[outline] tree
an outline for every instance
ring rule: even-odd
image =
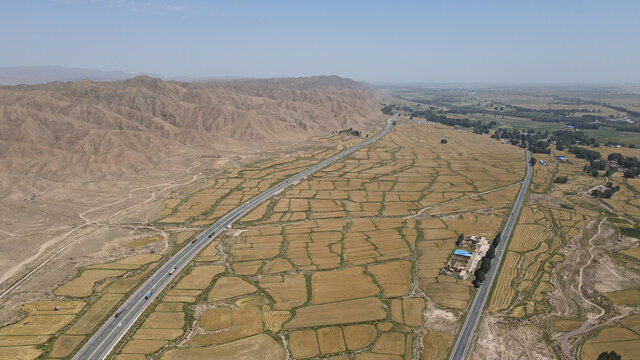
[[[464,233],[461,233],[456,241],[456,246],[460,246],[462,242],[464,239]]]
[[[497,247],[500,242],[501,234],[501,232],[498,232],[493,240],[492,245],[493,246]]]
[[[533,166],[535,165],[537,161],[535,157],[531,157],[530,161],[530,165]]]
[[[591,173],[592,176],[594,177],[598,177],[599,174],[598,170],[594,169],[593,169]]]
[[[493,245],[492,244],[486,254],[486,257],[493,259],[495,256],[495,249]]]
[[[597,358],[597,360],[621,360],[622,358],[621,356],[614,351],[610,351],[612,352],[602,352]]]

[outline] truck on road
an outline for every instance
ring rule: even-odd
[[[145,299],[149,299],[153,293],[153,290],[154,289],[150,290],[145,294]]]

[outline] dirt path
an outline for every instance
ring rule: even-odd
[[[408,219],[420,216],[424,211],[456,201],[466,199],[483,195],[504,189],[510,187],[523,183],[521,182],[522,181],[510,184],[496,188],[485,191],[480,193],[472,194],[452,199],[435,204],[425,207],[417,213],[413,215],[403,217],[402,219]]]
[[[116,222],[126,217],[133,211],[148,204],[150,202],[156,200],[156,196],[174,187],[185,186],[201,178],[202,172],[200,173],[170,182],[135,188],[129,191],[128,196],[114,202],[89,209],[79,214],[84,223],[73,228],[67,232],[55,238],[46,241],[39,249],[37,253],[15,265],[0,277],[0,284],[15,275],[22,267],[31,263],[37,259],[50,247],[66,239],[70,236],[78,231],[91,225],[98,225],[91,232],[105,226],[111,226]],[[133,198],[133,194],[137,191],[150,189],[158,187],[164,187],[156,191],[152,192],[150,197],[143,201],[132,205],[113,214],[97,219],[90,219],[86,215],[101,209],[115,206],[123,202]],[[88,234],[83,234],[59,249],[18,280],[10,287],[0,294],[0,299],[6,295],[29,278],[43,266],[69,247],[83,238]],[[158,229],[152,228],[160,232],[166,244],[164,251],[168,248],[167,237],[166,233]],[[200,164],[184,169],[190,173],[193,167],[199,166]]]
[[[596,315],[587,314],[588,320],[583,323],[580,327],[563,335],[560,339],[561,347],[564,356],[568,359],[575,360],[575,358],[569,348],[569,338],[589,332],[598,327],[605,324],[594,324],[597,320],[605,314],[605,310],[601,307],[592,302],[585,297],[582,292],[583,278],[583,273],[585,268],[590,265],[594,257],[593,250],[596,248],[592,241],[599,236],[602,229],[602,225],[607,219],[605,216],[598,225],[598,230],[588,242],[589,246],[589,258],[580,269],[577,289],[574,289],[582,299],[585,302],[589,304],[593,307],[599,309],[599,313]],[[613,320],[614,319],[610,319],[609,322]]]

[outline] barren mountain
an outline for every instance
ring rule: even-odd
[[[278,141],[292,142],[317,133],[357,126],[367,117],[377,112],[377,102],[369,89],[354,81],[333,76],[290,79],[248,80],[212,83],[194,83],[168,82],[153,78],[142,76],[127,80],[111,82],[93,82],[86,80],[74,82],[0,87],[0,153],[4,154],[0,159],[0,170],[15,174],[29,174],[57,176],[76,175],[86,169],[94,171],[99,167],[105,166],[116,172],[159,165],[170,154],[194,149],[218,151],[229,145]],[[70,170],[65,164],[73,165]]]
[[[82,239],[82,245],[64,254],[72,258],[99,253],[113,243],[113,236],[103,234],[99,223],[113,224],[131,212],[146,206],[148,214],[171,191],[205,177],[223,166],[255,157],[262,148],[277,148],[296,144],[308,137],[350,127],[360,128],[365,120],[380,115],[378,103],[372,90],[354,81],[337,77],[322,77],[194,83],[165,81],[145,76],[111,82],[56,82],[38,85],[0,86],[0,247],[0,288],[6,287],[9,278],[25,273],[29,267],[75,239]],[[56,281],[49,279],[42,281],[49,285]]]

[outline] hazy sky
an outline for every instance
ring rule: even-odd
[[[241,76],[264,77],[334,74],[359,80],[383,82],[539,82],[640,83],[640,1],[592,0],[507,0],[367,1],[331,0],[265,1],[93,0],[0,0],[0,66],[51,65],[190,76]]]

